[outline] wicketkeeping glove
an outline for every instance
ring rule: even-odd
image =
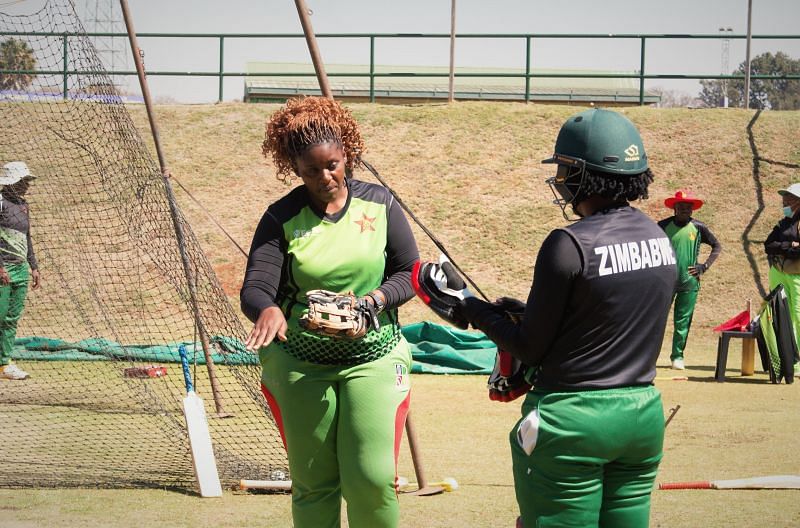
[[[494,401],[510,402],[527,393],[531,386],[524,377],[529,367],[507,352],[498,348],[494,368],[489,378],[487,385],[489,392],[489,398]],[[513,298],[504,297],[492,304],[495,308],[503,313],[513,321],[518,322],[524,313],[525,304]]]
[[[459,311],[465,298],[474,296],[447,257],[441,255],[438,263],[430,262],[417,262],[413,268],[411,278],[413,288],[418,297],[438,315],[447,322],[461,329],[467,329],[469,323]]]
[[[377,331],[380,327],[376,310],[373,304],[365,297],[356,297],[352,292],[340,293],[324,290],[311,290],[306,293],[308,304],[308,311],[300,317],[299,324],[305,330],[321,335],[335,338],[356,339],[363,337],[370,329]]]

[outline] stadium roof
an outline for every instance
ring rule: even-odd
[[[549,70],[533,69],[532,74],[556,74],[562,77],[535,77],[530,80],[530,100],[536,102],[568,103],[616,105],[639,105],[638,79],[625,78],[563,77],[564,75],[619,74],[623,72],[591,70]],[[414,66],[375,66],[374,92],[376,100],[384,102],[403,102],[447,99],[449,82],[447,67]],[[321,94],[312,64],[251,62],[247,66],[244,96],[245,102],[276,102],[299,94],[316,95]],[[525,70],[502,68],[457,68],[453,94],[457,100],[525,100],[525,79],[514,75],[524,75]],[[370,90],[369,65],[325,65],[334,97],[345,99],[369,100]],[[658,103],[660,99],[656,93],[644,91],[644,104]],[[459,73],[472,75],[468,77],[458,77]],[[490,77],[479,77],[474,74],[494,76]],[[299,73],[306,76],[290,76]]]

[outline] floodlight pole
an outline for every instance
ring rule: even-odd
[[[318,47],[308,11],[304,0],[295,0],[296,5],[308,47],[323,96],[333,99],[333,97]],[[407,415],[405,425],[409,446],[416,475],[422,476],[423,482],[418,482],[420,488],[416,493],[422,496],[441,492],[444,488],[425,486],[424,477],[424,471],[422,467],[420,450],[412,420],[410,410]]]
[[[187,281],[193,315],[204,354],[217,415],[222,417],[231,415],[225,412],[218,380],[216,374],[207,333],[200,315],[195,281],[185,246],[185,236],[180,219],[174,194],[170,181],[170,172],[163,151],[151,99],[149,88],[144,70],[140,49],[129,10],[127,0],[120,0],[121,6],[140,85],[152,134],[170,209],[170,213],[176,234],[179,252]]]
[[[452,0],[451,5],[451,21],[450,44],[449,69],[449,81],[448,102],[451,103],[454,101],[454,66],[455,44],[456,18],[456,0]]]

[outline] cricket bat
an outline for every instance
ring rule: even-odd
[[[195,392],[189,368],[187,353],[184,345],[179,345],[179,351],[187,393],[183,401],[183,410],[186,423],[195,474],[198,484],[201,497],[222,497],[222,491],[214,454],[203,401]]]
[[[291,492],[292,480],[260,480],[240,479],[240,489],[245,490],[251,489],[256,490],[281,491]]]
[[[790,475],[775,475],[771,476],[745,478],[741,479],[687,482],[667,483],[659,484],[659,490],[688,489],[800,489],[800,476]]]

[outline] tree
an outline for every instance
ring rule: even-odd
[[[724,106],[723,90],[724,85],[722,80],[713,79],[715,80],[701,80],[700,82],[702,89],[698,96],[698,97],[706,107],[715,107]],[[727,80],[727,91],[730,92],[731,86],[731,81]],[[730,93],[728,95],[729,102],[731,100]]]
[[[800,109],[800,80],[780,78],[772,79],[751,79],[750,86],[750,108],[781,110]],[[746,69],[746,63],[742,62],[734,74],[741,75],[742,79],[714,80],[701,80],[702,89],[699,96],[705,105],[711,107],[720,106],[723,99],[723,88],[726,92],[731,106],[744,106],[744,77]],[[758,56],[751,61],[751,76],[760,75],[769,75],[779,77],[800,74],[800,60],[795,60],[782,52],[778,52],[774,55],[768,52]]]
[[[663,108],[675,108],[699,106],[697,99],[691,95],[677,90],[668,90],[661,87],[655,87],[650,90],[661,98],[657,106]]]
[[[25,70],[30,71],[35,69],[36,65],[36,58],[33,50],[28,43],[20,39],[10,38],[0,43],[0,70]],[[0,90],[22,90],[28,87],[32,82],[36,75],[32,73],[12,74],[3,72],[0,76]]]

